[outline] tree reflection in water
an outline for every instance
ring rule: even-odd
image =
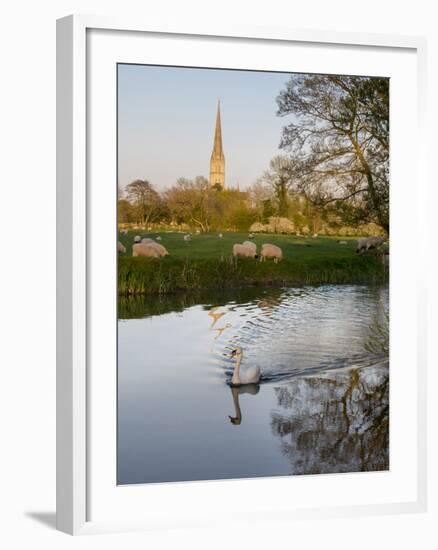
[[[271,427],[273,434],[280,438],[282,451],[290,460],[292,474],[308,474],[387,470],[389,466],[389,378],[388,365],[376,366],[293,380],[287,384],[275,388],[279,409],[271,412]]]

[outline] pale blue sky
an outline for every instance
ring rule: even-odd
[[[240,185],[241,190],[254,182],[267,168],[271,158],[278,153],[282,127],[287,123],[289,119],[276,116],[276,97],[290,76],[285,73],[276,73],[131,65],[118,65],[118,119],[119,183],[121,187],[136,179],[148,179],[159,191],[174,184],[178,177],[192,178],[198,175],[209,177],[209,164],[213,142],[217,103],[220,98],[223,143],[226,165],[226,186]]]

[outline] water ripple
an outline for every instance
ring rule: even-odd
[[[224,338],[218,340],[213,350],[213,360],[229,378],[235,365],[230,356],[232,350],[239,346],[243,351],[242,370],[247,366],[258,366],[261,370],[263,382],[276,382],[297,376],[308,375],[326,370],[368,366],[385,359],[365,352],[364,343],[368,335],[369,327],[375,318],[388,308],[388,289],[377,287],[333,286],[311,287],[300,289],[287,289],[272,297],[263,298],[242,304],[225,305],[226,314],[222,319],[232,326]]]

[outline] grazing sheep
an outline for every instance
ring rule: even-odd
[[[125,253],[126,251],[126,249],[124,245],[119,241],[118,240],[117,249],[118,253]]]
[[[268,258],[273,258],[275,263],[277,263],[283,259],[283,254],[281,248],[277,246],[272,244],[267,243],[262,245],[260,257],[260,261],[264,261]]]
[[[365,238],[358,239],[357,242],[356,253],[359,254],[364,250],[366,249],[367,242],[368,238],[365,237]]]
[[[140,243],[142,239],[141,240],[141,236],[137,235],[134,238],[134,243]]]
[[[223,238],[223,234],[221,233],[219,233],[218,236],[218,238],[221,238],[219,239]]]
[[[338,243],[340,245],[346,245],[348,244],[347,241],[343,240],[339,240]]]
[[[364,238],[358,239],[356,253],[360,254],[364,251],[370,250],[371,249],[378,248],[388,239],[385,237],[368,237]]]
[[[161,236],[158,235],[156,238],[156,241],[161,241],[162,240]]]
[[[169,254],[166,248],[162,245],[156,242],[152,241],[153,242],[143,243],[154,248],[159,251],[160,256],[165,256]]]
[[[160,258],[161,256],[160,251],[156,247],[146,243],[135,243],[132,248],[132,256],[135,257],[140,256],[145,257]]]
[[[251,233],[247,236],[251,239],[254,239],[254,234]]]
[[[313,238],[317,238],[318,237],[318,233],[314,233],[312,237]]]
[[[250,241],[244,241],[243,244],[244,245],[253,250],[256,255],[257,252],[257,248],[256,244]]]
[[[185,236],[184,234],[183,240],[187,242],[190,242],[191,240],[191,236],[190,234],[186,234]]]
[[[233,254],[234,258],[243,257],[243,258],[247,257],[248,258],[257,258],[257,254],[253,247],[249,247],[246,245],[237,243],[233,245]]]

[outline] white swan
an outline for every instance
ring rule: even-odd
[[[238,347],[232,351],[231,356],[236,358],[236,365],[233,374],[231,382],[231,386],[238,386],[248,384],[255,384],[259,382],[260,378],[260,368],[256,366],[257,367],[250,367],[246,369],[241,374],[240,367],[243,355],[243,350],[239,347]]]

